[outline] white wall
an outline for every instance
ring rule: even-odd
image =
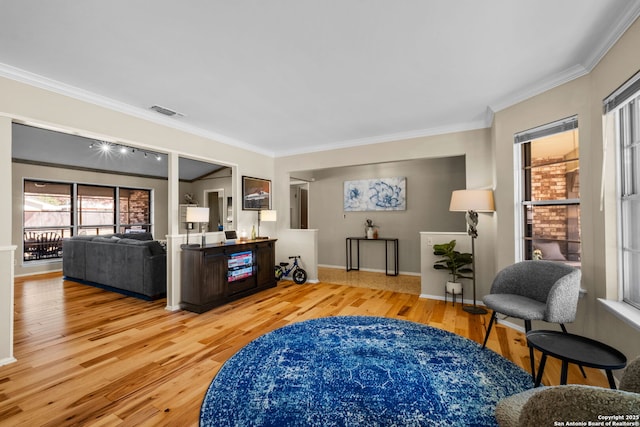
[[[318,282],[318,261],[317,257],[318,251],[318,230],[310,229],[303,230],[299,229],[283,229],[278,231],[278,240],[276,244],[276,264],[283,262],[293,262],[287,257],[297,255],[301,256],[299,263],[308,275],[308,282],[313,283]]]
[[[13,319],[14,307],[13,303],[14,287],[14,253],[16,246],[11,244],[12,213],[11,203],[7,203],[11,196],[12,177],[11,172],[11,150],[12,130],[10,118],[0,116],[0,196],[5,203],[0,204],[0,366],[15,360],[13,356]]]

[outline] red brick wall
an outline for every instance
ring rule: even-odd
[[[129,197],[120,197],[120,209],[121,213],[120,222],[124,224],[142,224],[149,223],[149,204],[150,202],[147,191],[129,191]]]
[[[566,173],[566,163],[561,163],[542,167],[533,168],[531,173],[532,191],[532,200],[554,200],[567,198]],[[535,207],[533,220],[534,238],[567,239],[567,222],[566,207]],[[564,158],[547,158],[545,159],[536,159],[536,163],[544,163],[558,161],[562,161]]]

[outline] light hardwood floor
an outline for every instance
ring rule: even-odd
[[[453,332],[479,342],[483,339],[488,316],[474,316],[462,311],[460,305],[420,298],[416,295],[366,287],[376,279],[358,272],[348,275],[351,286],[327,283],[323,276],[330,277],[332,272],[326,269],[321,275],[322,283],[299,285],[284,281],[274,288],[199,315],[185,311],[171,312],[165,310],[166,301],[147,302],[68,281],[57,274],[17,280],[15,288],[15,356],[19,362],[0,367],[0,426],[197,426],[201,401],[210,382],[224,361],[253,339],[279,327],[311,318],[340,315],[375,315],[415,321]],[[498,325],[490,340],[488,347],[528,370],[528,353],[522,333]],[[576,367],[570,366],[569,382],[606,386],[606,379],[601,372],[587,368],[588,379],[584,380]],[[558,384],[560,365],[550,358],[546,368],[544,383]],[[393,280],[410,282],[416,278],[401,277]]]

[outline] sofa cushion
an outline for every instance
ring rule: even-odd
[[[92,235],[78,235],[64,240],[76,240],[89,241],[93,240],[93,239],[98,236]]]
[[[122,238],[115,242],[119,244],[132,245],[139,245],[144,244],[144,242],[140,240],[126,238]]]
[[[166,252],[162,246],[158,241],[152,240],[138,240],[132,239],[125,238],[118,240],[118,244],[141,246],[149,247],[148,248],[152,256],[157,255],[165,254]]]
[[[141,233],[127,233],[119,236],[123,238],[130,239],[144,241],[148,241],[153,240],[153,236],[152,233],[148,232],[145,232]]]
[[[92,239],[93,242],[95,242],[114,243],[114,239],[110,238],[112,237],[97,236]]]

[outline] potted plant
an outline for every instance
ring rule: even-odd
[[[452,294],[460,294],[462,290],[461,284],[456,280],[461,279],[472,279],[474,278],[465,274],[474,272],[470,266],[473,261],[473,257],[471,253],[462,253],[455,250],[456,240],[453,240],[447,243],[435,244],[433,247],[435,255],[444,257],[434,263],[434,269],[439,270],[448,270],[452,280],[447,282],[446,291]]]

